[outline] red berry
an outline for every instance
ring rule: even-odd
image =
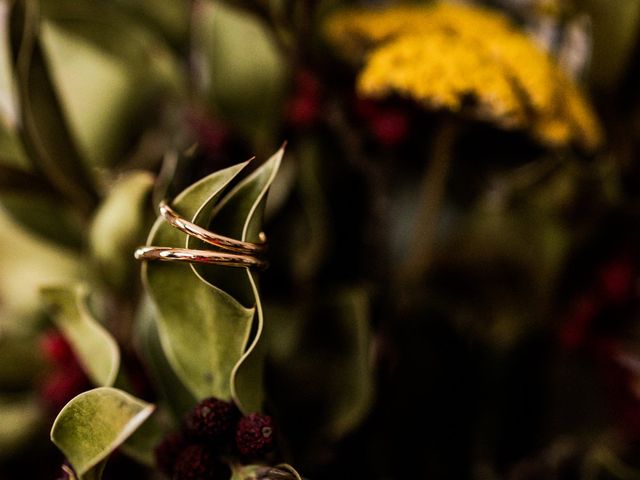
[[[186,447],[186,442],[183,436],[178,433],[171,433],[173,434],[166,435],[160,443],[154,448],[154,453],[156,464],[159,470],[167,476],[171,478],[173,475],[176,462],[181,452]]]
[[[319,81],[315,75],[309,71],[305,70],[300,70],[296,75],[294,84],[295,88],[286,108],[286,115],[287,119],[292,126],[303,129],[311,127],[318,119],[320,115],[321,105],[321,86]]]
[[[634,267],[632,261],[626,256],[622,256],[607,263],[602,269],[600,273],[600,282],[603,295],[606,299],[615,303],[619,303],[628,298],[632,291],[634,278]]]
[[[317,77],[311,71],[307,70],[301,70],[296,73],[295,83],[296,91],[303,94],[316,97],[320,94],[321,86],[319,81]]]
[[[187,119],[199,144],[204,151],[210,153],[215,153],[221,151],[229,141],[230,135],[229,129],[219,121],[204,114],[196,111],[191,111],[187,113]]]
[[[406,114],[400,110],[392,109],[385,109],[371,118],[370,124],[370,128],[377,141],[384,146],[391,147],[403,142],[407,138],[409,131],[409,120]]]
[[[568,349],[574,349],[583,344],[589,333],[589,331],[600,310],[600,301],[592,294],[587,294],[578,298],[571,307],[567,318],[559,333],[560,340],[563,346]]]
[[[77,364],[72,364],[67,368],[55,371],[50,377],[46,379],[41,389],[41,394],[43,401],[55,411],[60,410],[70,400],[77,395],[89,389],[91,385],[87,376]]]
[[[251,456],[256,456],[264,454],[270,451],[274,445],[274,430],[272,418],[267,415],[262,415],[258,413],[253,413],[244,417],[239,421],[236,433],[236,444],[239,451],[242,455]]]
[[[73,361],[75,357],[70,345],[63,335],[59,332],[55,330],[51,330],[44,333],[40,339],[40,348],[45,358],[51,362],[61,365],[65,365]]]
[[[297,95],[290,100],[287,111],[287,116],[290,123],[294,126],[300,128],[308,128],[312,126],[319,117],[320,103],[316,96]]]
[[[354,109],[357,115],[365,119],[370,119],[375,116],[379,114],[381,107],[379,103],[372,100],[363,98],[357,97],[354,103]]]
[[[194,444],[188,446],[179,454],[175,464],[172,480],[227,480],[230,475],[229,468],[219,460],[211,449],[199,444]]]
[[[233,426],[238,416],[237,408],[231,403],[212,397],[201,401],[186,417],[185,422],[185,428],[188,435],[194,438],[207,441],[215,441],[223,438],[232,431]]]

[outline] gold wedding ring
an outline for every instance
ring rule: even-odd
[[[181,217],[163,200],[158,207],[161,215],[170,225],[191,236],[199,239],[206,243],[213,245],[221,249],[243,254],[254,255],[264,252],[266,246],[264,233],[260,233],[261,243],[253,243],[241,241],[213,233]]]
[[[168,224],[188,235],[216,247],[222,251],[201,250],[185,248],[149,246],[139,247],[134,253],[134,257],[138,260],[145,261],[150,260],[154,261],[177,262],[223,265],[225,266],[263,269],[267,267],[267,262],[258,257],[266,251],[266,238],[264,233],[260,233],[260,243],[245,242],[214,233],[187,220],[174,211],[166,202],[162,201],[159,206],[160,214]]]
[[[148,246],[136,249],[134,255],[137,260],[153,260],[171,262],[179,262],[209,264],[221,265],[234,267],[261,268],[265,268],[268,263],[250,255],[237,254],[181,248],[161,247]]]

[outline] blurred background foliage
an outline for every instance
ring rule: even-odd
[[[141,398],[159,404],[157,436],[172,428],[193,401],[165,358],[132,251],[146,240],[160,199],[173,197],[199,178],[257,155],[258,166],[285,140],[289,143],[265,212],[270,268],[259,276],[264,315],[266,408],[278,421],[282,457],[309,478],[640,479],[640,171],[638,164],[640,129],[640,0],[495,0],[455,2],[500,11],[577,86],[604,138],[596,149],[572,142],[544,143],[529,135],[527,126],[507,126],[501,117],[482,118],[478,99],[464,98],[458,113],[397,90],[368,98],[357,82],[378,41],[360,34],[337,41],[328,34],[331,18],[349,19],[344,8],[372,11],[394,4],[422,8],[431,3],[329,0],[0,0],[0,478],[56,478],[62,459],[49,442],[47,433],[58,410],[73,396],[89,387],[90,362],[75,347],[76,363],[61,360],[41,289],[46,286],[85,284],[88,313],[111,333],[121,351],[121,384]],[[152,440],[121,449],[106,469],[105,478],[160,478],[149,465]],[[526,79],[535,60],[516,55],[517,74]],[[456,59],[443,53],[436,63],[446,70]],[[556,75],[542,80],[561,91]],[[434,176],[444,152],[450,161]]]

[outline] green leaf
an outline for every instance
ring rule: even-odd
[[[37,399],[29,396],[19,395],[0,396],[0,418],[2,418],[2,422],[0,422],[0,460],[10,458],[16,451],[29,446],[29,442],[40,426],[42,421],[42,412],[39,403]]]
[[[244,307],[228,294],[218,288],[203,282],[188,265],[159,262],[148,262],[143,268],[143,278],[157,311],[158,330],[163,348],[172,367],[180,379],[196,398],[211,396],[226,399],[232,398],[229,380],[232,369],[242,355],[249,334],[254,313],[254,307]],[[247,164],[243,163],[215,173],[199,181],[178,195],[173,204],[176,211],[186,218],[192,219],[202,204],[217,201],[227,186]],[[170,226],[160,217],[151,230],[148,241],[148,245],[176,247],[186,247],[186,235]]]
[[[36,170],[42,172],[55,187],[76,205],[79,210],[90,211],[96,199],[94,186],[66,127],[56,93],[44,64],[44,61],[37,37],[40,17],[39,3],[34,1],[15,3],[16,13],[14,18],[23,20],[22,25],[15,25],[15,30],[19,32],[17,42],[18,56],[16,75],[22,125],[21,136],[24,147]]]
[[[2,298],[2,333],[8,333],[13,330],[24,332],[35,331],[34,319],[42,313],[40,288],[45,285],[73,282],[81,276],[81,263],[78,255],[57,245],[44,242],[19,227],[0,209],[0,279],[0,298]]]
[[[26,390],[33,387],[33,379],[40,375],[46,368],[44,361],[40,355],[33,355],[37,348],[37,340],[31,336],[7,334],[6,330],[0,333],[0,391],[15,391]]]
[[[10,16],[10,2],[1,2],[0,7],[0,163],[21,170],[28,170],[30,165],[19,141],[16,130],[19,125],[19,117],[16,93],[16,87],[11,55],[9,20]]]
[[[158,415],[154,415],[131,435],[120,447],[121,451],[136,461],[149,467],[154,467],[155,463],[154,449],[169,431],[157,420]]]
[[[203,1],[197,3],[194,26],[194,43],[201,70],[200,75],[200,88],[210,101],[215,113],[245,132],[260,148],[271,142],[270,138],[277,127],[286,78],[286,67],[272,34],[258,19],[238,9],[219,1]]]
[[[241,464],[232,464],[232,476],[230,480],[256,480],[265,479],[296,480],[302,480],[302,478],[298,472],[289,464],[280,464],[274,467],[264,465],[256,464],[245,465]]]
[[[154,177],[148,172],[137,171],[128,173],[115,184],[107,197],[100,206],[93,220],[89,233],[91,253],[98,264],[99,270],[103,272],[110,284],[125,288],[136,267],[136,263],[131,254],[135,247],[144,241],[145,218],[144,213],[147,197],[154,185]]]
[[[87,307],[88,290],[84,285],[77,285],[73,287],[43,287],[42,294],[52,312],[53,319],[56,325],[63,333],[70,343],[75,354],[94,384],[102,386],[111,386],[115,380],[120,366],[120,354],[117,344],[110,334],[92,316]]]
[[[177,47],[182,47],[188,42],[189,32],[190,4],[181,0],[115,0],[122,8],[131,11],[130,15],[134,15],[145,20],[156,29],[157,29]]]
[[[308,139],[299,143],[296,153],[298,168],[297,183],[295,192],[298,200],[295,204],[299,211],[294,211],[289,220],[291,224],[287,230],[287,236],[284,248],[279,252],[283,261],[290,264],[294,279],[299,282],[308,282],[313,279],[319,269],[325,264],[330,231],[332,231],[326,196],[322,184],[323,177],[321,166],[322,155],[319,142],[314,139]]]
[[[307,422],[305,435],[320,442],[335,442],[355,428],[367,415],[372,404],[374,391],[373,370],[371,363],[371,348],[372,337],[369,322],[369,303],[366,292],[360,288],[345,288],[328,298],[319,299],[312,305],[304,304],[297,308],[289,304],[269,315],[267,338],[271,341],[269,357],[273,370],[274,383],[277,387],[279,408],[285,411],[289,408],[313,409],[313,405],[323,405],[323,409]],[[298,386],[309,378],[314,378],[313,383],[308,384],[302,393]]]
[[[336,331],[341,333],[342,338],[336,340],[342,343],[342,354],[335,359],[334,372],[341,372],[335,376],[330,389],[333,393],[328,403],[329,420],[326,425],[326,430],[331,438],[341,438],[359,424],[368,413],[372,404],[374,388],[370,349],[372,339],[369,324],[369,302],[367,296],[363,290],[353,289],[347,290],[337,297],[331,307],[330,313],[335,313]]]
[[[155,319],[157,314],[149,298],[146,294],[136,315],[135,326],[135,343],[147,367],[161,403],[165,403],[176,424],[180,422],[196,402],[194,398],[179,379],[167,359],[159,339],[158,327]]]
[[[9,24],[10,8],[10,2],[2,2],[0,5],[0,126],[7,128],[14,128],[18,121],[18,115],[15,94],[15,88],[11,56]]]
[[[44,239],[63,246],[79,250],[83,243],[86,226],[81,217],[74,212],[74,208],[67,202],[61,202],[59,197],[47,195],[45,191],[2,191],[0,195],[0,203],[13,220]],[[35,181],[33,186],[38,185]]]
[[[63,453],[81,479],[100,478],[99,471],[105,466],[102,462],[143,424],[151,414],[155,407],[120,390],[107,387],[101,387],[82,393],[70,401],[60,412],[55,420],[51,432],[51,440]]]
[[[180,84],[177,64],[161,38],[155,35],[132,17],[123,14],[110,3],[101,3],[79,0],[59,0],[55,2],[43,2],[43,18],[41,24],[41,44],[45,62],[73,139],[83,158],[92,166],[110,166],[120,161],[130,148],[131,140],[140,134],[146,123],[155,118],[151,113],[156,111],[159,96]]]
[[[245,345],[243,355],[232,370],[231,386],[234,402],[245,412],[261,410],[263,401],[263,380],[264,352],[260,342],[264,326],[264,317],[260,301],[255,273],[247,269],[233,269],[216,266],[191,265],[204,282],[218,287],[231,294],[246,307],[255,306],[256,314],[256,322],[253,339]],[[194,224],[208,225],[211,230],[226,236],[252,242],[257,242],[262,228],[262,220],[269,188],[274,181],[284,154],[284,146],[253,173],[241,182],[217,205],[212,202],[206,202],[198,211],[194,217]],[[191,237],[187,239],[188,248],[204,248],[200,240]]]

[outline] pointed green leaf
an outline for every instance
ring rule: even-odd
[[[0,9],[0,163],[22,170],[28,170],[30,166],[18,138],[16,130],[20,122],[18,110],[14,73],[11,56],[10,34],[9,23],[11,2],[0,2]]]
[[[136,398],[120,390],[106,387],[101,387],[82,393],[70,401],[60,412],[55,420],[51,432],[51,440],[64,454],[80,478],[100,478],[95,470],[101,470],[107,457],[140,427],[154,410],[154,406]]]
[[[189,32],[189,22],[191,5],[183,0],[115,0],[121,8],[129,10],[130,14],[138,18],[142,18],[163,34],[163,36],[169,39],[173,45],[181,47],[185,45],[188,40]]]
[[[157,108],[158,96],[179,83],[177,65],[162,40],[130,16],[124,15],[110,3],[99,3],[80,0],[59,0],[43,3],[43,17],[41,25],[41,46],[48,71],[73,139],[83,158],[93,166],[110,166],[121,160],[135,135],[140,133],[145,123],[139,120],[155,118],[148,114]]]
[[[269,316],[266,338],[271,341],[269,352],[274,374],[274,382],[279,388],[280,408],[312,408],[314,404],[324,406],[307,424],[305,434],[321,441],[334,442],[350,432],[366,417],[372,404],[374,389],[373,368],[371,362],[371,345],[372,339],[369,317],[369,304],[366,292],[358,287],[341,290],[327,299],[318,300],[316,304],[310,306],[308,301],[296,308],[292,304],[278,308],[277,314]],[[312,377],[314,381],[301,393],[297,385]]]
[[[59,197],[49,195],[44,191],[5,191],[0,193],[0,203],[13,220],[33,233],[44,239],[59,245],[79,250],[83,245],[85,234],[86,224],[69,203],[60,201]]]
[[[134,341],[149,371],[150,376],[159,397],[159,403],[165,403],[177,424],[180,422],[195,403],[195,399],[179,379],[167,359],[159,338],[158,326],[155,320],[157,313],[148,296],[145,296],[141,304],[135,323],[135,337]]]
[[[242,355],[250,330],[254,312],[253,307],[244,307],[224,291],[202,281],[188,265],[162,262],[148,262],[143,269],[143,276],[150,296],[157,310],[158,329],[164,350],[171,365],[180,379],[196,398],[214,396],[225,399],[231,399],[229,380],[232,368]],[[200,206],[206,203],[215,203],[228,185],[246,164],[240,164],[215,173],[201,180],[181,193],[172,204],[176,211],[186,218],[193,218]],[[184,247],[187,241],[186,235],[170,226],[160,217],[150,232],[148,244],[157,246]]]
[[[42,289],[43,296],[52,312],[53,319],[56,325],[63,333],[70,343],[75,354],[94,384],[101,386],[111,386],[115,380],[120,366],[120,354],[117,344],[111,335],[98,321],[94,319],[87,307],[88,290],[84,285],[77,285],[73,287],[47,287]]]
[[[340,374],[334,377],[334,382],[330,391],[335,393],[331,396],[327,411],[329,415],[326,429],[331,438],[340,438],[347,434],[361,422],[367,414],[372,404],[374,388],[370,349],[372,339],[369,324],[369,304],[367,296],[363,290],[354,289],[343,292],[331,307],[335,309],[334,317],[337,331],[342,333],[343,353],[335,359],[334,370]]]
[[[5,128],[14,128],[18,122],[18,113],[15,98],[15,86],[14,82],[11,56],[9,22],[9,18],[11,6],[9,2],[2,2],[0,5],[0,129]]]
[[[94,186],[66,127],[55,90],[45,66],[38,39],[40,15],[40,3],[34,1],[16,2],[15,8],[19,10],[16,19],[24,17],[22,25],[15,25],[15,30],[19,32],[16,76],[22,125],[21,137],[25,150],[37,170],[41,171],[55,187],[69,199],[75,203],[78,209],[90,210],[96,199]]]
[[[154,179],[152,175],[147,172],[138,171],[129,173],[118,181],[99,208],[94,218],[89,232],[91,253],[98,264],[99,270],[103,272],[110,284],[117,286],[124,287],[136,267],[136,263],[131,254],[135,247],[144,241],[144,213],[147,197],[153,187]]]
[[[264,318],[258,292],[255,273],[247,269],[231,269],[218,266],[193,266],[192,267],[204,281],[216,286],[231,294],[245,306],[255,306],[257,315],[253,338],[248,341],[243,350],[244,354],[234,367],[231,382],[233,397],[238,406],[245,412],[261,410],[264,395],[263,390],[263,351],[260,344],[264,323]],[[209,225],[211,230],[230,237],[257,243],[262,227],[262,220],[268,191],[278,171],[284,152],[284,146],[253,173],[237,185],[217,206],[207,201],[194,217],[194,224]],[[202,241],[190,237],[186,244],[191,248],[203,248]]]
[[[0,418],[2,418],[2,422],[0,422],[0,461],[10,458],[18,450],[29,446],[29,442],[41,425],[42,421],[42,411],[37,398],[23,395],[2,395],[0,398]]]
[[[15,330],[27,331],[34,326],[32,321],[24,321],[36,317],[42,310],[40,289],[42,285],[66,283],[75,281],[81,276],[81,263],[78,255],[60,246],[45,242],[20,228],[0,209],[0,281],[0,296],[2,300],[2,334]]]
[[[136,461],[153,469],[155,462],[154,449],[159,444],[169,431],[158,419],[158,415],[154,415],[132,434],[120,447],[121,451]]]
[[[242,130],[258,144],[262,146],[277,126],[286,79],[286,65],[270,31],[256,17],[220,1],[203,1],[197,3],[194,18],[194,42],[201,69],[199,78],[201,91],[207,96],[217,114]]]
[[[302,478],[298,472],[289,464],[280,464],[274,467],[265,465],[255,464],[246,465],[240,464],[232,464],[232,475],[231,480],[253,480],[268,479],[293,480],[302,480]]]

